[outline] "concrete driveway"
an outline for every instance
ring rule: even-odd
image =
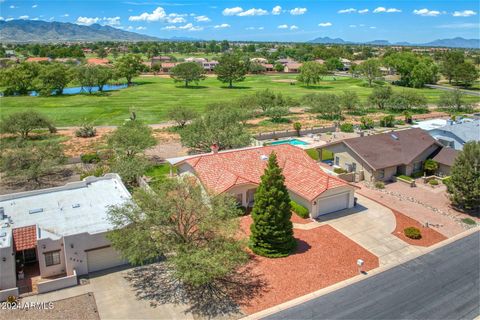
[[[94,294],[100,319],[193,319],[192,315],[183,311],[187,308],[170,304],[166,304],[155,307],[150,306],[149,302],[144,300],[138,300],[128,281],[124,277],[125,273],[130,269],[114,269],[107,272],[99,273],[90,277],[90,283],[88,284],[24,298],[22,300],[26,302],[34,301],[41,302],[55,301],[91,292]]]
[[[396,221],[394,215],[391,210],[371,200],[360,195],[356,194],[358,199],[356,207],[320,217],[318,221],[321,225],[327,223],[366,249],[379,257],[380,266],[396,263],[401,259],[409,255],[417,254],[422,252],[423,248],[408,244],[392,234],[396,226]]]

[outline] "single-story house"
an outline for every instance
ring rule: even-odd
[[[417,128],[405,130],[347,139],[335,142],[319,147],[319,151],[326,149],[330,151],[334,154],[334,166],[344,169],[349,172],[355,172],[357,181],[363,180],[372,181],[389,181],[396,175],[410,175],[423,171],[423,162],[437,153],[442,146],[424,130]]]
[[[169,73],[173,67],[174,67],[179,63],[173,62],[164,62],[166,63],[161,63],[161,72]]]
[[[469,121],[464,119],[462,122],[457,122],[449,121],[446,126],[440,127],[435,129],[429,130],[429,134],[443,145],[453,148],[457,150],[462,150],[464,144],[470,141],[480,141],[480,120],[475,120]]]
[[[263,64],[268,63],[268,60],[266,58],[258,57],[254,57],[256,58],[252,58],[251,57],[250,62],[255,63]]]
[[[164,62],[170,62],[171,60],[172,59],[168,56],[156,56],[151,58],[151,65],[156,64],[158,64]]]
[[[113,226],[107,218],[108,206],[121,204],[132,197],[117,174],[108,174],[103,177],[88,177],[82,181],[69,183],[59,187],[9,194],[0,196],[0,298],[4,298],[4,293],[19,288],[22,292],[22,283],[31,276],[39,274],[41,278],[37,288],[41,292],[43,279],[55,277],[55,284],[48,280],[48,287],[59,289],[67,283],[76,285],[76,275],[82,275],[127,263],[111,246],[105,235]]]
[[[441,149],[439,153],[432,158],[434,161],[438,163],[438,167],[437,172],[440,176],[446,176],[450,175],[450,170],[453,165],[455,160],[459,153],[460,152],[452,148],[446,147],[445,147]]]
[[[217,61],[214,60],[210,61],[206,61],[201,63],[204,70],[208,72],[213,71],[214,71],[215,67],[220,63]]]
[[[177,174],[191,174],[196,176],[205,189],[218,194],[226,192],[234,196],[240,205],[246,207],[253,206],[256,190],[259,185],[270,155],[273,151],[277,155],[278,163],[282,170],[285,177],[285,184],[289,192],[290,198],[308,209],[312,218],[347,208],[351,208],[354,204],[354,191],[355,187],[336,177],[325,173],[313,159],[309,157],[305,151],[297,147],[287,144],[282,145],[245,148],[184,157],[167,159],[169,163],[177,168]]]
[[[273,64],[265,63],[260,63],[261,66],[264,67],[266,72],[270,72],[274,71],[274,66]]]
[[[296,73],[300,72],[300,69],[302,65],[302,63],[292,62],[285,64],[284,68],[284,72],[289,73]]]
[[[447,120],[445,119],[432,119],[428,120],[420,121],[415,121],[415,124],[411,127],[415,128],[419,128],[428,131],[446,126],[447,124]]]
[[[112,62],[108,59],[104,58],[88,58],[86,62],[90,65],[108,65]]]

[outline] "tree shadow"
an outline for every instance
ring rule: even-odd
[[[297,246],[294,252],[292,252],[292,255],[305,253],[306,252],[311,249],[311,245],[308,243],[300,239],[296,238]]]
[[[206,89],[209,87],[205,86],[200,86],[202,85],[195,86],[191,85],[187,86],[182,85],[184,86],[175,86],[176,88],[181,89]]]
[[[246,89],[250,89],[253,87],[245,86],[235,86],[231,87],[225,86],[221,86],[222,89],[229,89],[231,90],[236,89],[241,90]]]
[[[253,273],[251,262],[228,278],[222,279],[210,284],[201,286],[193,286],[185,284],[175,278],[165,262],[161,262],[134,268],[124,276],[133,288],[138,299],[148,300],[151,306],[156,307],[165,304],[174,304],[188,306],[184,313],[191,313],[203,317],[212,318],[221,316],[242,315],[240,304],[248,303],[253,297],[263,293],[266,289],[266,285],[261,276]]]
[[[330,89],[334,88],[333,86],[329,86],[315,85],[316,86],[310,85],[311,86],[302,85],[301,87],[305,89],[312,90],[326,89]]]

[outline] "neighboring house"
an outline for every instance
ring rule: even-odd
[[[301,63],[292,62],[290,63],[285,64],[284,68],[284,72],[289,73],[296,73],[300,72],[300,69],[302,65]]]
[[[319,147],[319,151],[326,149],[334,153],[334,166],[356,173],[356,180],[379,181],[389,181],[396,175],[412,175],[413,173],[422,172],[423,168],[423,162],[439,151],[442,146],[426,132],[417,128],[400,131],[392,132],[348,139],[343,140]]]
[[[266,58],[256,57],[257,58],[252,58],[251,57],[250,62],[255,63],[264,64],[268,63],[268,60]]]
[[[158,64],[165,62],[170,62],[171,60],[172,59],[168,56],[154,56],[156,57],[152,57],[150,63],[151,61],[151,65]]]
[[[196,57],[189,57],[184,59],[185,62],[196,62],[201,64],[208,61],[206,58]]]
[[[92,65],[108,65],[110,64],[110,60],[105,58],[88,58],[87,60],[87,64]]]
[[[103,177],[89,177],[82,181],[70,183],[60,187],[4,195],[0,196],[0,298],[5,289],[21,287],[23,278],[28,278],[35,274],[43,278],[52,277],[67,278],[76,282],[76,276],[120,265],[126,263],[111,246],[105,235],[113,227],[107,218],[108,206],[121,204],[132,197],[117,174],[108,174]]]
[[[441,176],[448,176],[450,173],[451,168],[453,165],[455,160],[459,153],[460,152],[452,148],[445,147],[443,148],[442,148],[438,154],[433,157],[433,160],[437,162],[438,164],[437,174]]]
[[[321,215],[352,207],[354,203],[354,187],[340,179],[324,172],[314,160],[308,156],[304,150],[287,144],[274,146],[253,147],[171,159],[166,160],[176,167],[179,174],[194,174],[206,189],[215,193],[222,193],[227,192],[235,197],[240,206],[249,207],[253,206],[256,189],[259,185],[270,154],[275,152],[285,177],[285,184],[289,192],[291,199],[308,208],[311,217],[315,218]]]
[[[429,120],[421,121],[415,122],[415,124],[411,127],[415,128],[419,128],[428,131],[446,126],[447,124],[447,120],[443,119],[433,119]]]
[[[170,72],[172,68],[176,66],[179,63],[173,62],[167,62],[165,63],[161,63],[161,72],[168,73]]]
[[[264,63],[260,63],[261,66],[264,67],[266,72],[270,72],[274,71],[274,65],[272,64]]]
[[[297,62],[289,58],[282,58],[277,60],[276,59],[276,63],[281,64],[285,66],[288,63],[293,63]]]
[[[205,71],[209,72],[214,71],[215,67],[220,63],[217,61],[214,60],[210,61],[206,61],[202,63],[201,64]]]
[[[462,150],[464,144],[470,141],[480,141],[480,120],[465,121],[457,123],[450,121],[446,126],[435,129],[429,130],[429,134],[443,145],[453,148],[457,150]]]
[[[345,70],[349,70],[352,64],[352,63],[349,59],[341,58],[340,60],[341,64],[342,62],[343,68],[342,70],[347,71]]]

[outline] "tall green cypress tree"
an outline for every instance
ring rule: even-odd
[[[268,160],[268,164],[255,195],[255,203],[252,212],[253,222],[251,226],[250,247],[256,254],[268,257],[281,257],[289,255],[296,246],[296,242],[293,236],[293,226],[290,220],[291,216],[290,198],[286,187],[284,183],[285,178],[282,174],[282,169],[278,166],[276,154],[272,152]]]

